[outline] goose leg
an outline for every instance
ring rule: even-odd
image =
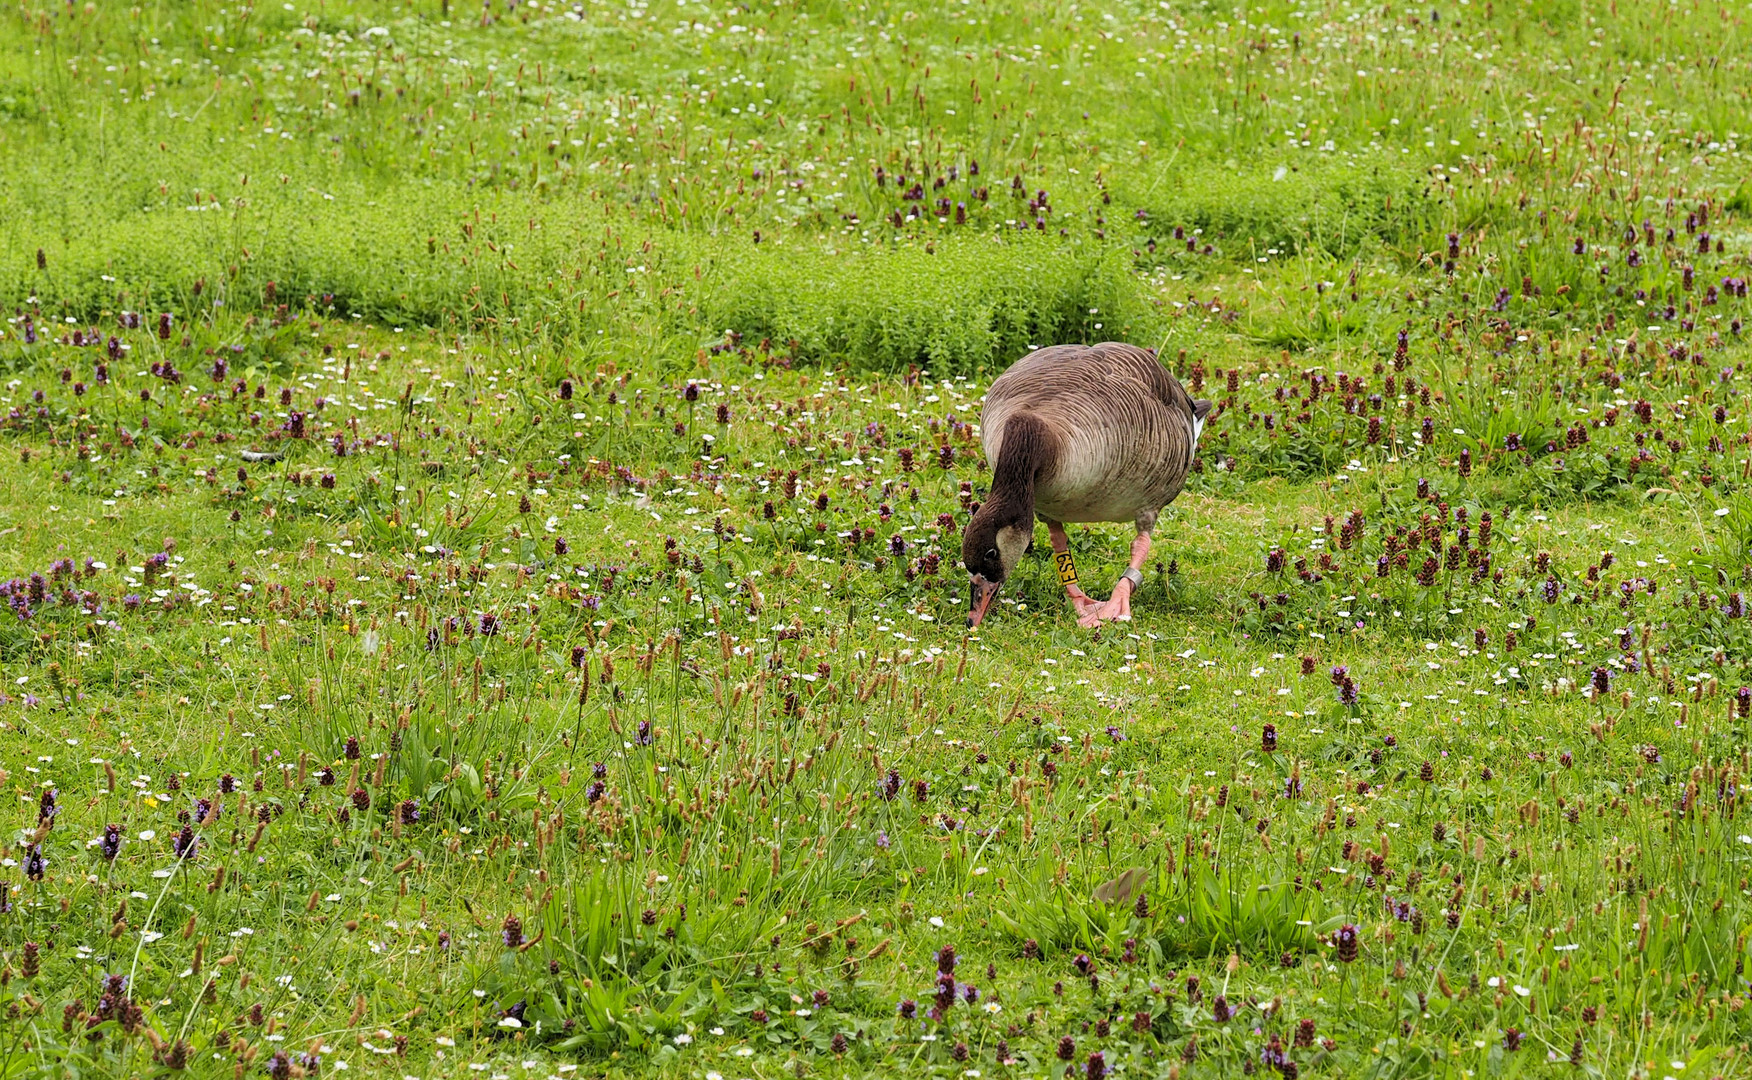
[[[1061,522],[1047,521],[1054,554],[1055,566],[1069,598],[1080,615],[1084,615],[1098,606],[1098,602],[1084,592],[1078,583],[1075,568],[1072,560],[1068,536]]]
[[[1134,578],[1128,575],[1135,573],[1141,578],[1142,568],[1147,559],[1151,546],[1151,536],[1146,532],[1139,531],[1131,546],[1131,558],[1126,576],[1122,576],[1116,584],[1110,599],[1106,603],[1093,604],[1086,609],[1079,609],[1082,613],[1079,624],[1087,628],[1094,628],[1109,620],[1129,620],[1131,616],[1129,600],[1134,587]]]

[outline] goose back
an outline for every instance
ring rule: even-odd
[[[1022,358],[991,385],[983,405],[981,438],[989,461],[999,461],[1008,420],[1019,413],[1030,413],[1057,435],[1059,454],[1036,478],[1035,506],[1039,516],[1062,522],[1134,521],[1143,532],[1152,528],[1158,513],[1182,490],[1194,456],[1198,431],[1209,402],[1196,402],[1150,352],[1118,342],[1092,346],[1064,345],[1040,349]]]

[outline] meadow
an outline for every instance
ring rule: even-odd
[[[18,796],[0,837],[0,1076],[967,1077],[1752,1076],[1752,823],[1737,817],[1752,763],[1752,409],[1748,405],[1752,64],[1744,12],[1726,4],[1609,0],[988,3],[344,0],[22,3],[0,16],[0,783]],[[1189,488],[1164,516],[1133,621],[1079,630],[1041,541],[984,624],[968,632],[959,536],[991,477],[977,436],[982,389],[1034,345],[1109,340],[1145,345],[1214,409]],[[1072,531],[1085,585],[1105,590],[1131,532],[1121,524]]]

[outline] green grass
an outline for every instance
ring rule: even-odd
[[[0,441],[9,457],[0,520],[0,776],[20,799],[0,849],[0,1075],[518,1076],[1228,1076],[1287,1057],[1302,1076],[1749,1076],[1747,758],[1752,524],[1747,407],[1747,65],[1740,14],[1698,6],[1035,5],[398,5],[341,0],[315,5],[16,6],[0,17]],[[978,632],[967,632],[958,533],[990,478],[974,425],[989,380],[1032,345],[1112,339],[1143,343],[1217,406],[1190,487],[1164,516],[1133,622],[1079,631],[1040,549]],[[1072,537],[1094,591],[1118,570],[1128,530],[1114,524]],[[962,996],[931,1016],[941,967]]]

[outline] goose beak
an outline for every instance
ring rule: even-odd
[[[999,592],[1000,587],[998,583],[988,581],[983,575],[975,574],[971,576],[970,606],[967,621],[967,628],[977,627],[984,617]]]

